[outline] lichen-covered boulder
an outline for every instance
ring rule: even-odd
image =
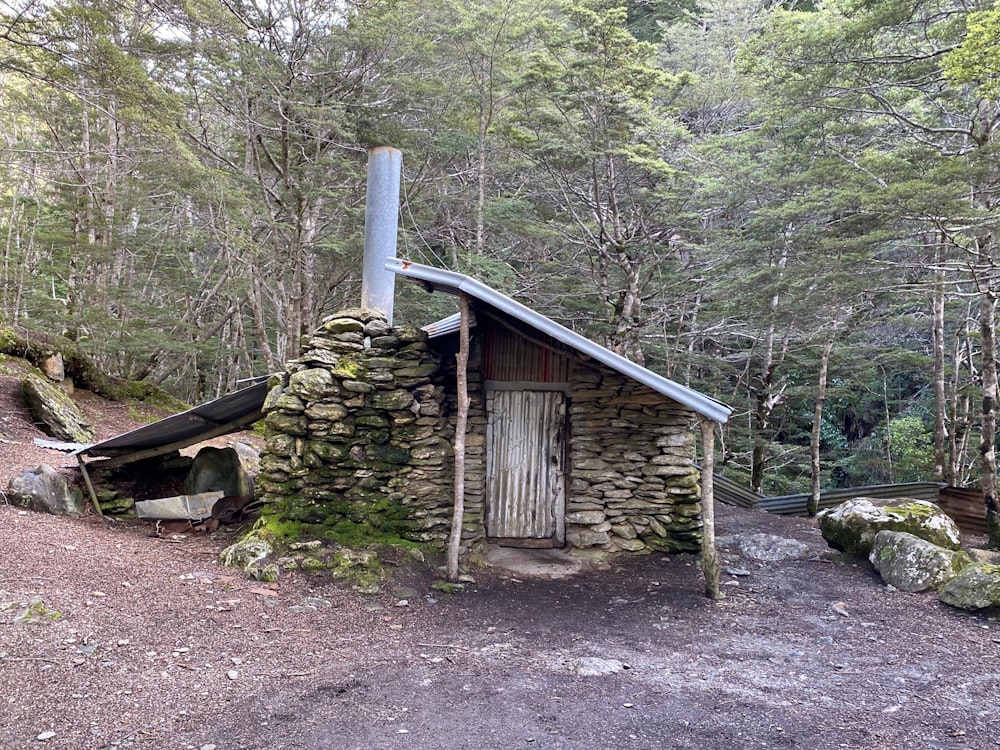
[[[965,567],[971,564],[972,560],[965,552],[946,549],[906,532],[884,530],[877,533],[869,558],[885,583],[905,592],[918,592],[932,588],[937,589],[952,579]]]
[[[57,439],[81,443],[86,443],[94,439],[95,432],[94,428],[72,400],[66,394],[63,390],[51,384],[44,378],[29,372],[22,381],[22,391],[25,403],[34,418],[43,425],[48,433]]]
[[[271,545],[262,539],[253,536],[249,536],[224,549],[220,555],[220,561],[224,566],[236,568],[255,577],[260,577],[261,564],[273,551]]]
[[[911,499],[899,499],[877,504],[868,498],[859,497],[847,501],[831,509],[821,511],[817,516],[818,525],[824,538],[829,545],[846,553],[861,556],[870,555],[876,535],[883,530],[906,532],[939,546],[949,549],[960,549],[960,532],[954,521],[935,504],[927,501]]]
[[[77,488],[71,487],[63,476],[50,466],[42,464],[34,469],[23,472],[11,478],[7,492],[7,496],[12,504],[33,510],[58,515],[78,516],[82,514],[83,508],[82,494]]]
[[[954,578],[939,590],[939,596],[941,601],[951,606],[965,610],[974,610],[1000,606],[1000,566],[986,563],[976,563],[966,567]]]

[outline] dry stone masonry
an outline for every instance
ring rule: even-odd
[[[688,409],[607,368],[585,368],[577,365],[574,370],[570,401],[570,490],[567,507],[567,543],[576,548],[596,548],[608,551],[697,551],[700,545],[700,498],[699,475],[694,465],[695,451],[694,416]]]
[[[268,434],[260,476],[265,523],[270,518],[288,525],[288,536],[338,538],[360,528],[370,535],[427,542],[444,542],[450,527],[448,495],[452,475],[450,433],[442,413],[443,391],[437,380],[438,359],[428,346],[425,333],[411,326],[390,327],[379,313],[366,310],[347,310],[326,318],[316,332],[306,340],[303,352],[273,386],[263,406]]]
[[[566,515],[566,544],[579,555],[597,558],[620,552],[642,553],[657,550],[671,552],[700,550],[701,535],[699,472],[695,465],[695,416],[690,410],[623,375],[588,359],[573,364],[569,383],[568,446],[569,470]],[[466,447],[466,487],[463,535],[463,552],[484,542],[485,454],[486,419],[481,347],[472,345],[468,373],[470,402],[469,429]],[[454,389],[449,387],[447,407],[454,409]],[[454,364],[447,360],[442,363],[450,366],[449,381],[454,380]]]

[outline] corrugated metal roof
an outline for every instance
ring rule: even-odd
[[[422,330],[426,331],[430,338],[435,338],[458,332],[460,327],[460,313],[455,313],[438,321],[422,326]],[[475,319],[470,322],[470,328],[476,326]]]
[[[245,428],[261,418],[261,410],[268,391],[268,381],[264,380],[248,387],[177,414],[98,443],[84,446],[74,451],[72,455],[113,456],[166,447],[179,448]]]
[[[387,260],[384,268],[400,275],[417,280],[430,290],[456,295],[463,292],[480,301],[509,315],[560,342],[592,358],[670,398],[715,422],[726,423],[732,410],[716,400],[661,376],[595,343],[489,287],[463,274],[414,263],[399,258]],[[440,326],[451,318],[433,325]]]

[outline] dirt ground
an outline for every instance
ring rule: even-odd
[[[465,592],[448,595],[431,587],[440,575],[434,563],[400,565],[379,594],[364,596],[332,582],[295,575],[268,586],[240,577],[215,562],[234,534],[153,537],[149,525],[110,523],[93,515],[69,520],[22,511],[0,501],[0,748],[361,749],[655,748],[721,750],[740,748],[977,749],[1000,746],[1000,623],[987,614],[968,615],[946,607],[931,594],[903,594],[883,585],[866,562],[830,556],[813,523],[720,506],[719,535],[766,533],[805,541],[813,550],[802,559],[766,563],[745,558],[729,543],[724,548],[724,600],[705,599],[700,571],[693,557],[654,555],[620,560],[562,578],[533,577],[499,568],[476,568]],[[0,480],[39,461],[9,412],[0,418]],[[36,618],[23,622],[33,601]]]

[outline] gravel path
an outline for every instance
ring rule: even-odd
[[[363,596],[328,582],[291,577],[268,588],[216,565],[216,554],[233,537],[190,535],[172,541],[148,536],[148,526],[54,518],[2,506],[0,510],[0,747],[7,748],[450,748],[953,748],[996,748],[1000,708],[1000,627],[987,617],[957,614],[931,596],[891,592],[861,563],[803,560],[760,564],[727,552],[726,599],[714,604],[703,597],[698,569],[691,558],[649,556],[555,580],[480,569],[465,593],[447,597],[430,588],[438,574],[430,567],[401,567],[379,595]],[[719,525],[724,533],[776,532],[816,544],[816,530],[807,522],[721,508]],[[34,622],[21,622],[33,601],[41,602]]]

